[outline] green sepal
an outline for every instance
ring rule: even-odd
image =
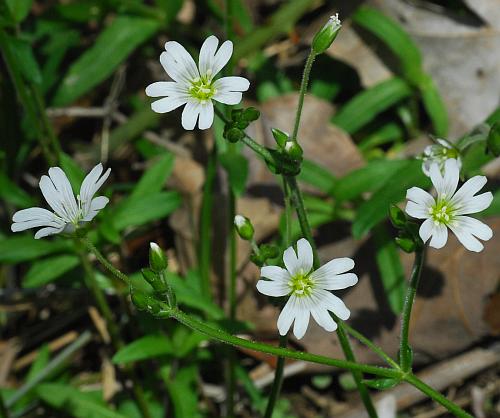
[[[391,204],[389,210],[389,215],[391,222],[396,228],[401,229],[405,227],[406,225],[408,220],[406,215],[397,205]]]
[[[260,111],[254,107],[248,107],[243,111],[242,118],[249,122],[255,121],[255,120],[259,119],[260,115]]]
[[[276,142],[279,148],[284,148],[286,143],[287,142],[289,138],[289,134],[276,128],[272,128],[271,131]]]
[[[487,141],[487,145],[489,152],[491,152],[495,157],[499,157],[500,155],[500,122],[496,121],[492,126],[488,134]]]

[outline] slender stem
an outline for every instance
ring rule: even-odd
[[[86,254],[81,246],[79,253],[81,261],[85,271],[85,277],[87,286],[93,295],[99,310],[103,316],[110,334],[112,344],[115,350],[117,351],[124,347],[125,343],[121,337],[119,330],[114,320],[112,311],[102,290],[98,284],[92,267]],[[129,376],[133,382],[132,390],[139,409],[143,418],[152,418],[141,385],[137,382],[138,380],[132,367],[128,367],[124,370]],[[99,253],[99,261],[103,260],[107,262],[94,246],[87,240],[88,243],[92,246],[94,255]],[[125,276],[127,283],[129,278],[118,270],[113,268],[113,274],[119,273],[118,277]],[[80,242],[84,242],[82,239]]]
[[[377,354],[391,366],[396,369],[400,368],[399,364],[395,361],[386,353],[378,346],[358,331],[347,324],[347,323],[343,322],[344,330],[348,332],[352,336],[358,340],[369,348],[375,353]]]
[[[221,329],[215,328],[177,309],[172,309],[165,305],[163,310],[156,315],[160,317],[172,317],[192,329],[224,343],[231,345],[269,354],[288,358],[331,366],[349,370],[357,370],[366,373],[384,377],[397,378],[403,377],[401,371],[384,367],[361,364],[345,360],[335,359],[323,356],[279,347],[249,340],[234,336]]]
[[[87,237],[79,237],[79,239],[84,245],[88,251],[94,254],[99,262],[110,272],[117,278],[130,286],[131,284],[130,279],[124,274],[110,263],[107,260],[100,252],[91,242]]]
[[[84,331],[78,338],[65,348],[57,355],[42,369],[33,378],[33,379],[27,382],[16,391],[10,398],[6,400],[5,405],[6,408],[10,408],[37,385],[49,376],[53,371],[57,369],[76,352],[92,340],[92,335],[90,331]]]
[[[264,418],[272,418],[273,411],[280,394],[283,381],[283,376],[285,361],[285,357],[278,357],[277,362],[274,379],[270,394],[264,416]],[[280,336],[279,345],[280,348],[286,348],[288,340],[287,335],[283,336]]]
[[[284,242],[287,247],[291,245],[291,232],[292,216],[291,209],[292,211],[291,204],[291,196],[290,189],[287,183],[286,177],[284,175],[282,179],[283,181],[284,202],[285,208],[285,231]]]
[[[201,278],[202,290],[204,294],[210,296],[212,294],[211,289],[210,275],[211,257],[211,234],[212,218],[213,196],[213,188],[216,175],[217,163],[217,150],[214,144],[208,160],[206,170],[206,178],[203,190],[203,199],[200,217],[199,248],[199,252],[198,261]]]
[[[451,412],[457,417],[464,418],[473,418],[473,416],[469,414],[457,405],[449,400],[444,396],[440,393],[419,379],[411,373],[409,373],[404,376],[404,380],[412,385],[431,398],[435,401],[439,403]]]
[[[409,329],[411,313],[419,282],[424,260],[424,248],[416,249],[415,258],[410,278],[410,282],[406,293],[401,322],[400,349],[400,361],[401,369],[405,372],[411,371],[412,361],[412,356],[411,349],[409,345]]]
[[[312,234],[312,230],[309,223],[307,216],[306,210],[304,204],[302,194],[299,188],[297,181],[295,177],[287,177],[286,179],[288,186],[290,190],[290,194],[291,202],[296,212],[299,222],[301,229],[302,235],[308,240],[311,245],[313,249],[314,261],[314,269],[317,269],[319,266],[319,258],[314,240]]]
[[[363,377],[362,372],[353,370],[352,373],[359,393],[366,410],[370,418],[377,418],[378,416],[370,396],[370,394],[366,386],[363,382]],[[337,334],[345,356],[347,360],[352,362],[356,362],[355,356],[345,331],[344,324],[342,320],[337,320],[338,327],[337,330]]]
[[[10,418],[10,416],[7,408],[3,399],[2,393],[0,391],[0,418]]]
[[[306,62],[304,69],[300,88],[299,93],[299,100],[297,108],[294,126],[293,132],[291,138],[292,141],[296,141],[298,133],[304,100],[308,85],[311,69],[316,56],[315,52],[311,49]]]

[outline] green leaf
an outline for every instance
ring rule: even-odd
[[[42,76],[37,62],[34,56],[31,45],[25,40],[8,36],[5,36],[5,40],[7,41],[7,45],[12,55],[15,62],[16,68],[23,76],[26,80],[35,84],[41,84],[42,80]]]
[[[391,238],[382,224],[374,228],[373,234],[376,251],[375,256],[381,279],[385,292],[387,298],[392,311],[397,315],[401,313],[403,308],[406,286],[404,271],[396,244]]]
[[[417,85],[422,74],[422,57],[418,48],[411,38],[399,24],[376,9],[364,6],[359,8],[352,17],[353,21],[379,38],[395,55],[398,58],[401,65],[401,72],[404,77]]]
[[[301,171],[299,175],[298,174],[298,179],[303,182],[311,185],[315,187],[319,190],[327,194],[331,194],[336,182],[336,178],[326,169],[312,161],[308,160],[304,160],[301,167]]]
[[[38,261],[34,263],[23,278],[23,288],[34,288],[48,283],[53,281],[74,268],[79,264],[79,257],[72,255],[61,255]]]
[[[165,376],[164,379],[166,385],[174,407],[176,418],[198,418],[201,416],[197,407],[198,403],[196,386],[197,384],[197,367],[193,364],[180,369],[175,376],[175,379],[170,378],[170,376]]]
[[[353,171],[338,180],[333,192],[333,196],[340,201],[351,200],[360,196],[366,192],[374,191],[399,171],[403,168],[408,166],[408,160],[374,160],[363,167]]]
[[[24,208],[34,206],[34,199],[27,193],[22,189],[12,182],[4,173],[0,172],[0,196],[4,201],[12,204],[17,207]]]
[[[72,248],[72,244],[66,240],[57,239],[51,240],[36,240],[31,236],[20,236],[18,237],[13,237],[0,239],[0,263],[18,263],[38,258],[49,254],[66,251]]]
[[[165,355],[172,354],[173,350],[171,341],[166,336],[161,334],[155,335],[148,335],[136,340],[122,348],[113,356],[112,361],[116,364],[122,364],[137,361],[153,358]]]
[[[136,199],[128,199],[118,206],[112,214],[112,220],[116,229],[120,231],[128,227],[139,226],[155,220],[161,219],[167,216],[180,206],[182,201],[180,195],[176,192],[159,192]]]
[[[78,166],[70,156],[63,152],[60,152],[60,161],[61,167],[66,174],[69,180],[73,190],[75,194],[78,194],[85,175],[84,171]]]
[[[30,369],[25,379],[26,382],[31,382],[40,372],[40,371],[44,369],[48,363],[50,359],[50,350],[48,345],[44,344],[39,351],[37,356]]]
[[[56,409],[66,411],[76,418],[127,418],[127,417],[112,410],[100,399],[102,395],[98,397],[91,393],[86,392],[84,393],[66,384],[54,383],[46,383],[38,386],[36,391],[39,397],[45,402]]]
[[[6,0],[6,3],[10,11],[12,16],[17,23],[22,22],[26,18],[30,11],[32,4],[33,0]]]
[[[166,153],[159,157],[157,161],[145,172],[133,190],[129,198],[134,199],[138,198],[158,192],[162,190],[166,182],[172,171],[175,157],[170,153]]]
[[[219,160],[221,164],[226,170],[228,174],[229,182],[233,191],[236,196],[240,196],[245,190],[245,188],[249,170],[248,161],[243,155],[229,151],[219,155]]]
[[[431,119],[434,129],[435,134],[441,137],[446,137],[449,127],[447,110],[438,90],[437,87],[431,77],[426,74],[424,74],[418,86],[422,96],[422,100],[427,113]]]
[[[417,160],[410,160],[407,164],[395,172],[387,181],[380,183],[380,187],[373,194],[370,199],[364,202],[358,209],[355,221],[352,226],[352,231],[355,238],[360,238],[368,233],[370,229],[376,225],[388,216],[388,212],[390,204],[396,204],[403,200],[408,189],[414,186],[419,187],[426,188],[430,187],[430,179],[424,175],[421,169],[421,162]]]
[[[65,76],[54,97],[54,105],[61,106],[67,105],[83,95],[111,75],[118,66],[141,44],[155,33],[160,28],[157,20],[128,16],[118,16],[99,36],[94,45],[83,53],[71,66],[68,72]]]
[[[391,122],[384,125],[363,138],[358,145],[359,151],[366,152],[374,148],[384,144],[391,143],[404,138],[404,133],[402,127],[396,123]]]
[[[379,114],[411,94],[411,89],[405,81],[399,78],[393,78],[382,82],[358,94],[347,103],[340,110],[332,119],[332,123],[342,128],[349,133],[354,133],[371,121]]]

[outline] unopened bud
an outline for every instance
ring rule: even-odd
[[[241,129],[235,127],[228,129],[224,134],[224,136],[229,142],[234,143],[238,142],[240,140],[244,137],[244,133]]]
[[[252,239],[254,234],[254,229],[252,224],[249,219],[241,215],[236,215],[234,219],[234,224],[237,231],[239,235],[243,240],[247,240],[248,241]]]
[[[162,249],[155,243],[151,242],[150,244],[149,259],[150,268],[154,271],[158,273],[167,269],[168,264],[168,260],[166,255]]]
[[[259,110],[253,107],[249,107],[243,111],[243,117],[246,121],[251,122],[256,120],[260,117],[260,113]]]
[[[495,122],[491,128],[488,135],[487,142],[487,146],[489,151],[496,157],[500,156],[500,124],[499,122]]]
[[[329,21],[317,32],[313,39],[312,44],[312,49],[316,54],[320,54],[326,51],[331,45],[335,39],[341,27],[341,23],[338,17],[338,13],[330,17]]]
[[[284,148],[285,145],[289,138],[289,134],[276,128],[272,128],[271,130],[274,138],[279,148]]]
[[[144,278],[151,286],[156,292],[161,294],[167,291],[168,287],[162,277],[162,275],[151,269],[145,268],[141,270],[141,272]]]
[[[404,252],[408,253],[412,253],[416,250],[417,246],[414,240],[410,238],[404,237],[397,237],[396,236],[395,241],[399,248],[401,248]]]
[[[407,218],[404,212],[396,205],[392,204],[389,209],[390,220],[395,227],[400,229],[405,227],[405,226],[407,222]]]
[[[144,311],[148,311],[155,314],[160,311],[160,306],[158,302],[154,299],[147,295],[139,291],[134,291],[130,293],[132,302],[138,310]]]
[[[293,159],[295,160],[299,160],[301,159],[303,154],[303,150],[301,146],[296,142],[298,141],[287,141],[285,144],[284,149],[287,154]]]

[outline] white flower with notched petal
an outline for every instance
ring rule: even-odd
[[[410,216],[420,219],[426,219],[421,226],[419,232],[421,239],[425,244],[431,237],[430,246],[439,249],[447,243],[448,233],[447,227],[451,229],[458,239],[468,250],[478,252],[483,249],[483,245],[477,238],[488,241],[492,236],[492,229],[477,219],[465,215],[483,211],[491,204],[493,197],[491,192],[487,192],[474,196],[484,186],[487,180],[485,176],[475,176],[464,183],[461,188],[457,190],[459,178],[459,165],[455,159],[449,159],[445,162],[444,177],[440,171],[437,162],[430,167],[430,177],[437,193],[436,199],[427,192],[417,187],[413,187],[408,190],[406,196],[409,201],[406,207],[406,211]]]
[[[432,164],[437,163],[442,174],[444,173],[444,168],[446,160],[451,159],[456,159],[460,170],[462,164],[459,151],[455,146],[445,139],[438,138],[435,139],[436,143],[427,146],[424,150],[422,157],[422,170],[426,176],[430,177],[430,168]]]
[[[270,280],[258,280],[257,289],[262,293],[269,296],[279,297],[288,295],[289,298],[278,319],[277,325],[281,335],[285,335],[295,320],[293,332],[297,339],[301,339],[306,332],[311,314],[319,325],[327,331],[334,331],[338,327],[328,311],[333,312],[339,319],[346,320],[350,317],[350,312],[341,299],[333,295],[329,290],[339,290],[355,285],[359,278],[353,273],[345,273],[354,267],[354,261],[349,258],[342,258],[334,259],[316,270],[312,270],[313,264],[313,252],[310,244],[307,240],[302,238],[297,243],[297,255],[291,246],[283,253],[283,259],[286,269],[276,266],[266,266],[261,269],[261,277]]]
[[[230,105],[238,104],[242,99],[242,92],[247,91],[250,83],[246,78],[233,76],[220,78],[216,80],[214,78],[229,61],[233,51],[233,45],[231,41],[225,41],[217,51],[219,40],[214,36],[209,36],[201,47],[198,66],[184,47],[177,42],[173,41],[166,42],[165,50],[160,57],[160,62],[167,73],[174,81],[151,83],[146,89],[146,94],[151,97],[164,97],[150,104],[154,112],[161,113],[169,112],[185,104],[182,116],[182,127],[187,130],[193,130],[199,117],[198,125],[200,129],[207,129],[212,126],[214,115],[213,100]]]
[[[49,175],[42,176],[39,185],[45,199],[55,213],[43,208],[36,207],[20,210],[13,215],[12,231],[17,232],[39,227],[44,227],[36,232],[35,239],[63,232],[70,233],[75,231],[82,223],[91,221],[108,203],[109,199],[103,196],[93,197],[98,190],[109,176],[111,169],[107,170],[102,176],[103,166],[99,162],[84,179],[80,189],[80,194],[75,198],[69,181],[63,170],[58,167],[49,168]]]

